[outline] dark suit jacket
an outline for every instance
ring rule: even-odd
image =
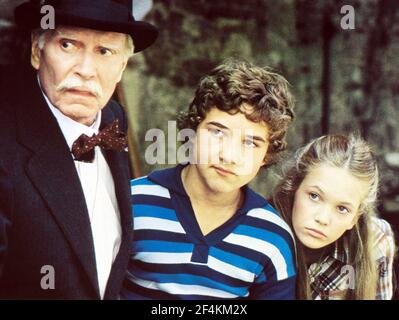
[[[14,90],[13,94],[0,100],[0,160],[0,298],[35,299],[100,299],[99,293],[93,241],[88,213],[82,188],[68,147],[56,120],[49,109],[41,93],[34,75],[31,75],[21,90]],[[125,273],[132,237],[132,221],[130,205],[129,169],[127,152],[104,151],[115,182],[115,190],[121,215],[122,239],[120,249],[112,268],[105,294],[106,299],[117,299]],[[103,110],[101,128],[118,118],[122,129],[126,129],[127,123],[123,110],[117,103],[111,100]],[[55,273],[55,289],[42,290],[41,281],[49,272],[41,273],[46,265],[53,266]]]

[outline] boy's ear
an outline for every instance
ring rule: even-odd
[[[263,159],[262,166],[268,165],[270,162],[270,155],[268,151],[266,151],[266,154]]]

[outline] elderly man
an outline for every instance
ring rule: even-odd
[[[2,102],[0,112],[0,298],[69,299],[117,299],[126,270],[132,237],[128,160],[126,145],[126,118],[120,105],[110,99],[133,52],[139,52],[153,43],[157,36],[157,29],[148,23],[135,21],[132,15],[132,1],[106,0],[52,1],[25,2],[15,10],[16,24],[30,29],[32,37],[31,62],[35,72],[21,84],[20,93]],[[40,9],[44,4],[54,7],[56,28],[52,30],[40,30]]]

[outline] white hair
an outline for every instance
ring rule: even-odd
[[[49,30],[37,29],[32,32],[32,39],[36,39],[37,37],[37,45],[40,50],[44,50],[43,49],[47,40],[47,35],[51,33],[58,32],[56,33],[62,34],[60,30],[54,29],[56,30]],[[126,60],[129,60],[134,54],[134,43],[132,38],[130,35],[126,34],[126,41],[124,53]]]

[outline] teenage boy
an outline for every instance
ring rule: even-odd
[[[179,165],[174,168],[153,172],[148,176],[131,181],[135,239],[127,276],[121,295],[124,299],[295,299],[295,249],[291,229],[284,223],[279,214],[265,199],[247,186],[261,168],[274,164],[286,146],[285,137],[288,127],[294,116],[292,102],[287,82],[283,77],[270,71],[245,62],[230,60],[215,69],[201,81],[188,111],[180,120],[179,127],[195,129],[196,134],[193,147],[193,156],[188,165]]]

